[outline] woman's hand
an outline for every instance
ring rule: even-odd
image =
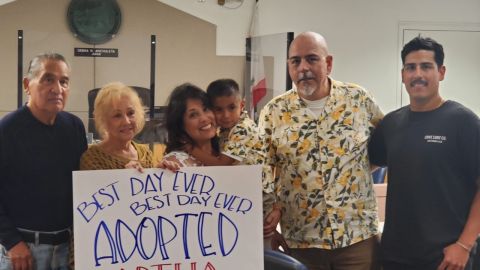
[[[125,165],[125,168],[130,169],[132,168],[135,169],[141,173],[145,172],[144,171],[144,169],[139,161],[133,160],[129,162]]]
[[[179,162],[172,160],[163,159],[155,166],[158,168],[170,170],[170,171],[175,172],[179,170],[181,166]]]

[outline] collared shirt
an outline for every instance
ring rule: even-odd
[[[241,114],[240,118],[236,125],[229,129],[221,128],[219,133],[220,141],[220,145],[222,149],[222,153],[227,155],[239,161],[240,164],[251,165],[262,164],[263,161],[261,149],[262,141],[259,135],[258,129],[254,121],[250,119],[244,110]]]
[[[227,129],[221,129],[219,134],[222,153],[238,161],[237,164],[252,165],[265,164],[265,156],[262,149],[263,141],[259,133],[258,128],[254,121],[249,118],[247,112],[243,111],[237,124],[231,128]],[[264,216],[271,211],[275,200],[273,192],[273,174],[270,166],[264,165],[262,168],[262,181],[264,196],[263,202],[264,212]]]
[[[300,98],[295,88],[271,100],[262,111],[260,117],[259,129],[265,137],[265,145],[264,150],[267,154],[267,163],[275,166],[276,176],[275,180],[277,196],[282,208],[282,233],[290,246],[296,248],[305,248],[312,247],[328,249],[334,249],[348,246],[368,238],[378,233],[378,222],[376,201],[367,153],[367,145],[371,132],[383,115],[370,94],[360,86],[331,80],[331,90],[323,110],[318,117],[312,112]]]

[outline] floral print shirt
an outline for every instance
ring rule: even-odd
[[[344,83],[330,79],[331,90],[322,113],[317,117],[300,98],[295,88],[275,98],[267,104],[260,114],[259,127],[265,138],[264,150],[267,155],[267,163],[276,167],[275,188],[282,211],[281,226],[283,235],[291,248],[314,248],[333,249],[345,247],[369,238],[378,233],[378,222],[376,201],[367,153],[367,144],[372,131],[383,115],[370,94],[358,85]]]
[[[262,149],[263,141],[259,133],[257,126],[254,121],[249,118],[247,112],[243,111],[236,125],[229,129],[220,128],[219,136],[222,153],[239,161],[236,164],[250,165],[265,164],[265,156]],[[262,170],[263,200],[264,216],[272,210],[275,199],[273,192],[273,178],[272,167],[265,165]]]
[[[261,151],[262,140],[259,135],[258,129],[254,121],[250,119],[244,110],[241,114],[240,118],[236,125],[229,129],[221,128],[219,133],[220,141],[220,145],[222,149],[222,153],[227,155],[239,161],[239,163],[246,165],[254,165],[263,163],[263,155]]]

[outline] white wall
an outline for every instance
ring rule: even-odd
[[[369,89],[375,96],[383,110],[387,112],[400,106],[398,85],[400,85],[399,66],[399,25],[404,22],[455,24],[480,24],[480,0],[404,0],[400,1],[388,0],[259,0],[259,21],[257,34],[271,34],[291,31],[297,33],[310,30],[322,33],[327,39],[331,52],[334,56],[334,64],[333,77],[339,80],[355,82]],[[245,0],[238,9],[227,9],[218,5],[216,0],[159,0],[159,1],[217,25],[217,55],[245,55],[245,39],[248,35],[252,12],[255,0]],[[12,0],[0,0],[1,4]]]
[[[93,47],[80,41],[69,31],[66,16],[69,0],[17,0],[0,6],[0,79],[0,118],[7,113],[16,109],[17,99],[17,30],[22,28],[24,35],[23,41],[24,49],[24,70],[32,56],[47,51],[55,51],[64,55],[72,66],[72,80],[70,96],[66,109],[87,122],[88,114],[87,94],[90,89],[100,87],[108,82],[119,80],[129,85],[149,87],[150,81],[150,35],[156,35],[155,106],[165,105],[167,98],[174,87],[187,81],[204,88],[213,80],[226,77],[235,79],[243,86],[244,56],[216,56],[216,26],[210,23],[155,0],[117,0],[122,12],[122,24],[118,33],[110,42],[95,46],[99,48],[116,48],[120,51],[118,57],[110,58],[74,57],[74,48]]]
[[[216,49],[217,55],[245,55],[245,39],[249,33],[250,23],[255,0],[243,0],[243,3],[239,0],[226,0],[227,5],[223,6],[218,5],[216,0],[157,0],[163,3],[171,6],[216,25],[217,25],[217,47]]]
[[[334,66],[333,77],[339,80],[355,82],[369,89],[375,96],[384,111],[388,112],[400,106],[398,88],[400,84],[399,67],[399,25],[403,22],[458,24],[480,24],[480,0],[404,0],[400,1],[388,0],[259,0],[259,15],[258,34],[271,34],[291,31],[297,33],[310,30],[322,33],[327,39],[331,53],[334,55]],[[243,40],[246,36],[250,18],[249,11],[253,5],[254,0],[244,0],[244,6],[235,11],[226,11],[218,7],[215,0],[206,0],[202,3],[194,1],[159,0],[217,25],[217,53],[227,53],[239,55],[244,53]],[[233,51],[235,47],[239,51]]]

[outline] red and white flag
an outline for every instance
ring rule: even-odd
[[[251,46],[250,78],[251,86],[252,107],[256,107],[260,100],[266,95],[267,91],[266,77],[265,77],[263,56],[261,43],[261,39],[258,37],[254,37],[254,35],[257,29],[256,29],[258,18],[258,1],[254,8],[252,20],[250,28]]]
[[[260,100],[266,95],[267,91],[266,77],[265,76],[264,70],[263,55],[256,55],[251,59],[256,59],[251,62],[251,79],[252,85],[251,89],[253,106],[256,107]],[[252,54],[253,57],[253,51]]]

